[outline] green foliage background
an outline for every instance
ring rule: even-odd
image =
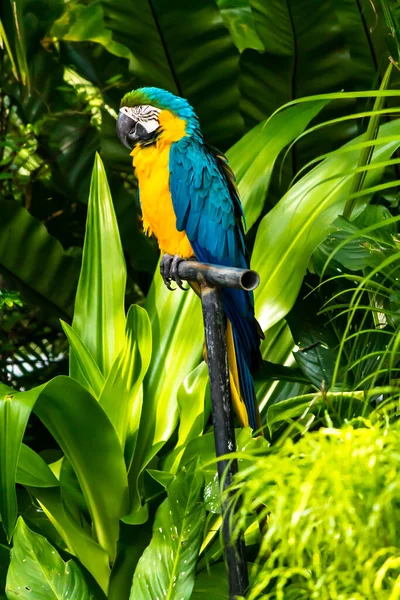
[[[6,577],[11,539],[14,545],[6,590],[7,598],[42,598],[40,587],[45,580],[47,598],[148,598],[165,592],[168,598],[228,598],[219,529],[221,522],[205,364],[202,360],[201,310],[194,294],[168,293],[157,274],[157,244],[142,234],[137,189],[129,156],[115,136],[115,120],[121,96],[131,88],[155,84],[187,97],[198,113],[206,141],[225,151],[235,172],[246,216],[252,265],[262,276],[256,295],[256,313],[267,337],[262,345],[264,363],[255,383],[266,437],[253,439],[247,429],[236,432],[241,467],[237,487],[244,506],[237,526],[245,529],[247,559],[255,564],[249,598],[351,598],[362,584],[364,597],[393,600],[400,597],[396,516],[396,427],[392,429],[399,397],[399,220],[398,205],[400,120],[398,0],[195,0],[191,2],[154,0],[4,0],[0,7],[0,511],[5,535],[0,540],[0,577]],[[295,509],[303,478],[313,477],[314,459],[322,472],[343,461],[357,470],[357,477],[337,469],[309,489],[310,503]],[[388,502],[369,529],[363,526],[357,496],[372,510],[386,485]],[[343,519],[332,509],[341,477],[349,481],[349,494],[343,499]],[[359,454],[381,466],[375,490],[368,482],[368,464],[353,458]],[[352,556],[330,560],[342,535]],[[264,510],[273,525],[259,537],[257,520]],[[318,517],[328,494],[327,523]],[[334,586],[340,570],[347,573],[342,588]],[[274,465],[286,482],[273,480]]]

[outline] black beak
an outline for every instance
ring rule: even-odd
[[[116,129],[118,137],[124,146],[131,150],[139,140],[147,141],[153,136],[153,133],[148,133],[144,126],[140,123],[129,117],[125,113],[120,112],[117,120]]]
[[[117,134],[119,139],[125,147],[131,150],[135,144],[138,138],[136,135],[136,127],[138,124],[137,122],[123,113],[119,111],[116,127]]]

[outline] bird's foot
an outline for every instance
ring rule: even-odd
[[[173,291],[177,288],[173,288],[171,284],[173,280],[181,290],[186,290],[190,288],[184,287],[183,283],[178,273],[179,264],[184,260],[177,255],[164,254],[161,259],[160,266],[160,272],[164,283],[169,290]]]

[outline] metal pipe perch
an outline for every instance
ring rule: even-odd
[[[221,287],[231,287],[251,291],[259,285],[259,275],[254,271],[199,263],[194,261],[184,261],[179,264],[178,273],[180,279],[200,283],[210,385],[210,390],[216,454],[217,458],[235,451],[236,445],[228,366],[225,330],[226,323],[222,303]],[[248,586],[247,564],[244,557],[244,541],[241,535],[232,542],[230,527],[232,522],[229,502],[223,502],[222,507],[222,526],[228,572],[229,598],[233,600],[238,596],[245,596]],[[219,460],[217,464],[219,481],[224,491],[231,483],[234,475],[238,469],[237,459],[230,460]]]
[[[178,271],[179,277],[183,280],[191,281],[200,283],[204,282],[212,286],[230,287],[247,291],[251,291],[258,287],[260,280],[258,273],[254,270],[220,266],[216,265],[200,263],[195,261],[183,261],[179,264]]]

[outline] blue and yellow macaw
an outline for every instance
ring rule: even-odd
[[[123,97],[117,123],[117,134],[122,143],[130,149],[138,180],[144,230],[149,235],[155,234],[163,257],[160,264],[161,274],[169,290],[173,279],[182,288],[177,266],[182,260],[194,258],[201,262],[248,269],[249,263],[242,222],[243,213],[234,176],[225,156],[204,142],[198,119],[191,105],[184,99],[162,89],[148,87],[134,90]],[[242,426],[250,425],[254,430],[260,428],[260,422],[252,374],[261,362],[259,346],[263,334],[254,316],[253,293],[225,287],[222,291],[224,309],[227,319],[227,340],[230,381],[233,402]]]

